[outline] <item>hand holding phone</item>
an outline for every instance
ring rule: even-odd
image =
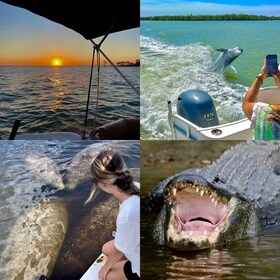
[[[268,69],[267,77],[271,77],[277,73],[278,71],[277,55],[275,54],[270,54],[272,55],[268,55],[266,56],[267,64],[267,71]]]

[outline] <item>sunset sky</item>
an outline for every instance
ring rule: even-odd
[[[212,14],[241,13],[245,14],[266,15],[271,15],[280,16],[280,4],[279,0],[212,0],[199,0],[195,1],[183,0],[141,0],[141,16],[169,15],[179,15],[190,14],[197,15]]]
[[[92,43],[84,38],[78,33],[70,29],[23,9],[0,2],[0,65],[88,65],[91,63],[92,51]],[[102,45],[102,49],[105,53],[113,62],[125,60],[134,61],[140,57],[139,50],[139,42],[140,28],[137,28],[129,30],[110,34]],[[104,59],[101,57],[102,65]],[[94,40],[98,43],[98,38]]]

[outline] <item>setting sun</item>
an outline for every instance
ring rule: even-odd
[[[56,58],[51,61],[52,66],[62,66],[62,60],[58,58]]]

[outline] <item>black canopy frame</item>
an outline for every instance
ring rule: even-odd
[[[50,0],[31,1],[29,0],[4,0],[2,2],[22,8],[24,8],[36,14],[44,17],[50,20],[61,24],[81,34],[85,39],[90,40],[93,45],[93,51],[91,68],[85,118],[84,125],[86,127],[87,123],[92,81],[93,70],[95,55],[95,51],[97,54],[97,65],[98,69],[97,73],[97,90],[96,115],[97,117],[97,113],[99,90],[99,82],[100,52],[110,64],[139,96],[141,94],[114,64],[105,53],[101,50],[101,46],[109,34],[130,29],[140,27],[140,0],[121,0],[117,1],[113,0],[90,0],[72,1],[60,0],[58,5],[58,1]],[[103,37],[98,44],[92,39],[103,36]],[[85,136],[85,129],[84,131],[83,139]]]
[[[79,1],[55,0],[1,0],[8,4],[26,9],[34,13],[50,20],[61,24],[79,33],[86,39],[92,39],[106,35],[110,29],[110,33],[112,33],[134,28],[139,27],[140,25],[140,0],[81,0]]]

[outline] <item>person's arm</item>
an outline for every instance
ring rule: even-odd
[[[276,75],[273,75],[273,77],[275,81],[275,83],[279,90],[280,88],[280,76],[279,63],[278,65],[278,71]]]
[[[125,255],[114,246],[114,248],[112,254],[110,254],[105,264],[100,270],[98,274],[99,279],[102,280],[106,280],[106,277],[109,272],[114,265]]]
[[[257,101],[257,96],[259,92],[261,86],[266,79],[267,77],[267,62],[265,59],[264,65],[262,68],[261,72],[256,78],[252,85],[247,92],[245,96],[243,101],[242,108],[246,116],[251,120],[252,115],[254,106]]]

